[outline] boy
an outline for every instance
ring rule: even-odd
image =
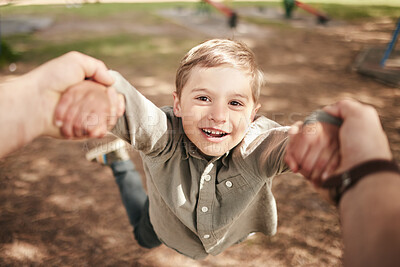
[[[102,162],[111,166],[138,243],[145,247],[152,248],[162,243],[193,259],[202,259],[209,254],[216,255],[230,246],[243,240],[252,232],[262,232],[267,235],[276,234],[277,216],[275,200],[271,192],[272,177],[290,170],[284,161],[288,127],[284,127],[264,117],[255,117],[260,105],[258,101],[263,77],[255,62],[254,54],[243,43],[227,40],[210,40],[190,50],[182,60],[177,72],[173,107],[157,108],[116,72],[111,72],[116,82],[113,86],[125,96],[126,112],[118,121],[112,132],[139,151],[145,168],[148,197],[143,190],[140,177],[119,140],[88,153],[88,159],[98,158]],[[298,149],[306,159],[297,164],[323,167],[311,173],[312,167],[299,171],[313,177],[334,166],[318,161],[314,154],[323,154],[329,160],[336,150],[337,133],[327,134],[328,124],[317,124],[325,131],[317,131],[315,135],[327,142],[314,145],[309,137],[299,141]],[[308,156],[307,150],[317,152]],[[311,157],[312,164],[307,161]]]

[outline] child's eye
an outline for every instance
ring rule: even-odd
[[[240,102],[236,101],[232,101],[228,103],[231,105],[236,106],[242,106],[244,105]]]
[[[209,101],[211,100],[207,97],[205,96],[202,96],[195,98],[201,101]]]

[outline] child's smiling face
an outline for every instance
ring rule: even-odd
[[[252,95],[250,74],[248,75],[242,71],[231,67],[222,66],[220,67],[208,68],[196,67],[191,70],[189,79],[183,88],[180,98],[174,92],[174,112],[177,117],[181,117],[184,130],[186,135],[196,146],[201,152],[207,156],[221,156],[241,142],[260,105],[255,103]]]

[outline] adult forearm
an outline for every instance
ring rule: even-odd
[[[400,184],[400,175],[394,173],[384,172],[380,172],[366,177],[350,190],[344,194],[340,204],[340,212],[345,250],[344,253],[344,260],[345,266],[399,266],[400,262],[400,256],[399,252],[400,244],[400,196],[399,192]]]
[[[44,101],[44,97],[33,81],[34,78],[31,73],[22,76],[4,83],[0,85],[0,121],[1,125],[0,138],[0,158],[14,150],[19,148],[28,143],[38,136],[45,133],[51,133],[48,128],[48,125],[51,124],[51,117],[50,110],[53,110],[57,102],[56,96],[46,96],[47,100],[53,97],[52,106],[50,101]]]

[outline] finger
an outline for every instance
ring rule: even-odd
[[[96,107],[96,109],[92,109],[91,113],[96,120],[90,127],[87,127],[88,133],[90,137],[95,137],[97,138],[102,136],[106,134],[108,125],[109,115],[109,107],[108,103],[101,106]]]
[[[73,122],[73,129],[74,137],[79,138],[83,137],[87,135],[87,128],[86,130],[84,121],[86,116],[87,116],[87,112],[85,112],[85,108],[84,105],[82,105],[77,112],[77,113]]]
[[[66,138],[70,138],[74,137],[74,133],[73,126],[74,122],[80,108],[79,106],[75,105],[73,106],[72,106],[68,109],[64,118],[63,124],[60,130],[61,130],[61,132]]]
[[[306,152],[302,158],[302,160],[300,164],[301,167],[299,171],[302,175],[309,179],[311,179],[311,175],[315,167],[318,158],[322,151],[321,146],[310,145]]]
[[[286,163],[293,172],[297,172],[298,170],[298,165],[293,153],[294,153],[296,144],[296,140],[298,139],[298,134],[299,134],[302,123],[303,122],[299,121],[297,122],[291,126],[290,130],[288,131],[289,139],[288,143],[286,147],[285,157],[284,159]]]
[[[303,125],[300,132],[299,133],[296,138],[295,143],[292,147],[292,155],[294,158],[298,166],[298,171],[304,175],[304,167],[303,165],[305,161],[304,159],[308,152],[311,146],[310,145],[313,141],[315,134],[311,134],[307,131],[312,127],[315,127],[310,124],[311,125]]]
[[[361,103],[355,100],[351,99],[347,99],[339,101],[333,105],[329,105],[323,108],[323,110],[333,116],[345,119],[348,115],[358,111],[362,105]]]
[[[74,90],[70,88],[62,95],[56,107],[54,115],[54,122],[57,127],[61,127],[62,126],[64,122],[64,118],[69,108],[75,101],[75,96],[73,92],[72,91]]]
[[[335,155],[338,155],[338,151],[334,145],[332,144],[331,146],[321,152],[316,161],[312,170],[310,177],[313,182],[318,185],[320,184],[323,173],[327,171],[327,167],[330,161],[332,161]]]
[[[118,95],[114,87],[108,87],[107,89],[107,93],[111,107],[111,115],[116,115],[117,111],[118,104],[119,100]]]
[[[338,148],[332,155],[332,156],[327,165],[325,168],[325,170],[323,173],[321,177],[323,182],[324,181],[329,177],[335,173],[341,172],[341,170],[339,170],[340,162],[341,160],[340,151]]]
[[[87,136],[91,136],[96,129],[97,128],[98,128],[100,123],[99,120],[99,115],[92,111],[87,114],[87,115],[84,119],[83,125],[84,129],[86,129]]]
[[[125,111],[125,98],[122,94],[118,94],[118,102],[117,117],[119,117],[123,115]]]
[[[77,113],[74,119],[73,124],[73,129],[74,137],[79,138],[83,137],[88,135],[88,130],[85,125],[84,121],[86,120],[85,118],[88,114],[89,113],[88,109],[89,109],[95,104],[96,104],[92,94],[91,93],[92,90],[89,90],[83,95],[81,104],[76,106],[78,107],[77,112]],[[86,83],[87,88],[88,87],[94,85],[91,83]]]
[[[95,81],[103,84],[104,85],[109,86],[113,84],[114,83],[114,79],[113,78],[108,71],[108,70],[105,64],[101,61],[97,59],[81,54],[83,56],[79,58],[79,63],[83,72],[84,72],[84,77],[88,78],[92,78]]]
[[[286,151],[284,159],[289,168],[295,173],[298,171],[298,166],[295,159],[289,151]]]
[[[108,118],[108,123],[107,123],[109,127],[116,124],[117,118],[117,106],[120,104],[118,103],[119,99],[115,89],[113,87],[109,87],[108,89],[107,87],[107,94],[109,99],[110,105],[110,114]]]
[[[307,154],[303,160],[302,165],[312,180],[320,177],[333,152],[336,150],[339,145],[338,142],[338,128],[334,125],[327,123],[316,123],[316,129],[315,134],[311,134],[311,138],[308,138],[308,142],[311,147]]]
[[[100,138],[105,136],[107,132],[107,128],[101,125],[100,125],[98,126],[94,129],[95,130],[89,132],[89,136],[92,138]]]

